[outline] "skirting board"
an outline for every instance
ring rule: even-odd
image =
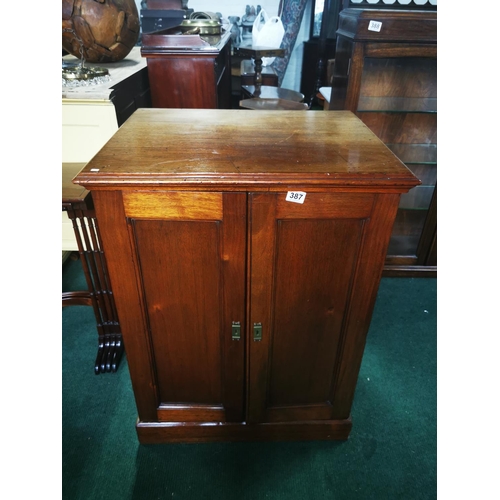
[[[204,423],[192,422],[188,423],[174,422],[138,422],[136,426],[139,442],[143,444],[175,443],[229,441],[290,441],[313,440],[347,440],[352,427],[352,422],[350,418],[343,420],[335,420],[254,424],[238,423]]]

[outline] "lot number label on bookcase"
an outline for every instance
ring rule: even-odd
[[[382,22],[371,20],[370,20],[368,28],[368,30],[378,32],[380,32],[382,26]]]

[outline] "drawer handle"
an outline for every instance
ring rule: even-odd
[[[262,323],[258,322],[260,323],[254,323],[253,328],[253,340],[256,341],[261,341],[262,339]]]

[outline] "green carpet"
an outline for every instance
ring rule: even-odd
[[[436,425],[436,279],[384,278],[379,291],[352,410],[353,428],[349,440],[344,442],[230,443],[202,444],[139,445],[135,430],[136,411],[125,355],[115,374],[94,375],[93,366],[97,345],[95,322],[91,308],[82,306],[65,307],[62,311],[62,498],[83,500],[212,499],[258,500],[263,499],[333,499],[337,500],[402,499],[436,499],[437,480]],[[63,290],[74,290],[85,286],[79,261],[68,260],[63,267]]]

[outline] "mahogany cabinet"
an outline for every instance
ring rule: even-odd
[[[148,109],[136,112],[73,181],[91,190],[110,273],[138,411],[137,432],[141,443],[226,440],[347,439],[351,428],[350,412],[363,351],[400,195],[420,182],[351,111],[328,112]]]
[[[231,40],[229,31],[225,31],[220,35],[180,35],[170,34],[170,30],[164,30],[157,32],[143,34],[141,53],[147,60],[147,67],[151,90],[152,108],[199,108],[212,109],[216,108],[231,109]]]
[[[414,173],[422,181],[420,185],[402,196],[386,259],[385,276],[435,276],[437,271],[437,205],[437,13],[433,11],[421,11],[358,9],[345,9],[340,12],[330,105],[329,110],[347,109],[355,113]]]

